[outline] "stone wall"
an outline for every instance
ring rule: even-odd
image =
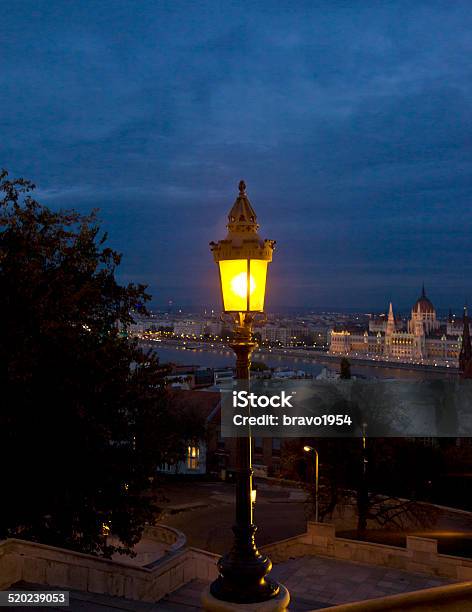
[[[58,587],[66,589],[97,593],[135,600],[155,602],[194,578],[213,580],[217,575],[216,563],[218,556],[207,552],[192,548],[175,551],[144,567],[128,564],[123,561],[115,561],[36,543],[13,539],[0,542],[0,590],[6,589],[18,581]]]
[[[317,555],[344,560],[395,568],[407,571],[450,578],[459,581],[472,580],[472,559],[438,554],[437,549],[437,540],[411,536],[407,536],[407,547],[403,548],[336,537],[334,525],[329,524],[309,522],[305,534],[284,540],[265,546],[262,550],[276,563],[292,558],[308,555]]]
[[[148,535],[162,539],[169,544],[168,554],[145,566],[133,565],[124,561],[115,561],[36,543],[13,539],[0,542],[0,590],[4,590],[19,581],[54,587],[102,594],[135,600],[155,602],[195,578],[210,582],[217,577],[217,555],[198,549],[185,547],[185,542],[178,531],[164,529],[163,525],[155,531],[150,531]],[[309,522],[306,533],[265,546],[261,549],[276,563],[307,555],[317,555],[344,560],[395,568],[430,575],[446,577],[458,581],[472,580],[472,559],[437,554],[437,540],[408,536],[406,548],[357,541],[336,537],[333,525]],[[362,603],[367,607],[350,607],[358,604],[348,604],[337,609],[344,611],[402,609],[414,610],[429,609],[419,602],[417,608],[405,607],[370,607],[376,600]],[[465,591],[448,591],[444,597],[449,601],[462,601]],[[451,586],[467,588],[465,584]]]
[[[153,526],[146,526],[143,535],[147,537],[155,540],[158,542],[166,544],[166,550],[169,552],[176,552],[186,547],[186,537],[183,533],[176,529],[162,524],[157,524]]]

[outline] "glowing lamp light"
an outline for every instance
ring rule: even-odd
[[[264,305],[267,270],[268,261],[252,259],[233,259],[229,260],[219,260],[219,265],[224,312],[244,312],[263,311]]]
[[[215,260],[219,267],[220,279],[223,307],[224,312],[262,312],[264,308],[268,263],[272,260],[272,253],[275,243],[271,240],[261,240],[258,234],[258,227],[255,212],[247,197],[245,184],[242,180],[239,185],[239,194],[228,216],[228,234],[225,240],[210,244]]]
[[[231,291],[238,296],[245,298],[247,295],[248,290],[247,287],[247,273],[242,272],[231,279]],[[249,296],[251,297],[256,287],[256,284],[253,277],[250,273],[249,286]]]

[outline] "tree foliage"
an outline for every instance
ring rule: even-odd
[[[433,525],[437,517],[434,507],[427,503],[430,493],[430,486],[435,474],[440,472],[441,458],[437,450],[410,439],[390,438],[367,439],[366,450],[364,451],[361,439],[335,439],[325,438],[311,439],[289,440],[288,452],[284,452],[283,468],[288,477],[303,480],[308,494],[306,508],[307,517],[313,519],[315,512],[315,501],[314,472],[311,457],[302,450],[305,443],[314,447],[319,451],[319,521],[332,520],[335,514],[342,515],[348,507],[357,509],[357,537],[364,538],[368,529],[374,527],[397,531]]]
[[[5,170],[0,175],[0,319],[3,323],[0,350],[0,381],[2,396],[0,415],[0,486],[2,490],[0,509],[0,538],[18,537],[71,548],[85,552],[108,555],[116,550],[127,552],[140,537],[145,523],[154,519],[152,501],[142,494],[161,459],[182,432],[182,425],[170,410],[168,394],[163,385],[162,370],[155,356],[144,352],[122,332],[132,320],[132,309],[144,310],[149,297],[143,285],[120,286],[114,275],[121,256],[106,245],[95,211],[88,215],[69,210],[53,211],[37,202],[31,195],[35,185],[24,179],[10,180]],[[108,524],[121,541],[118,547],[107,546],[103,533],[103,524]]]

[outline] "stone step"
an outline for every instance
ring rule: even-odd
[[[202,609],[200,601],[201,595],[204,589],[208,587],[208,583],[202,580],[195,579],[178,589],[164,598],[160,603],[163,606],[177,606],[171,609],[180,610],[187,612],[194,612]]]

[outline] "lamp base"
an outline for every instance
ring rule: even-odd
[[[290,601],[290,595],[286,587],[279,583],[280,589],[278,595],[266,601],[248,604],[246,603],[239,603],[228,602],[215,598],[210,591],[210,587],[206,588],[201,597],[203,608],[206,612],[285,612],[288,608]]]

